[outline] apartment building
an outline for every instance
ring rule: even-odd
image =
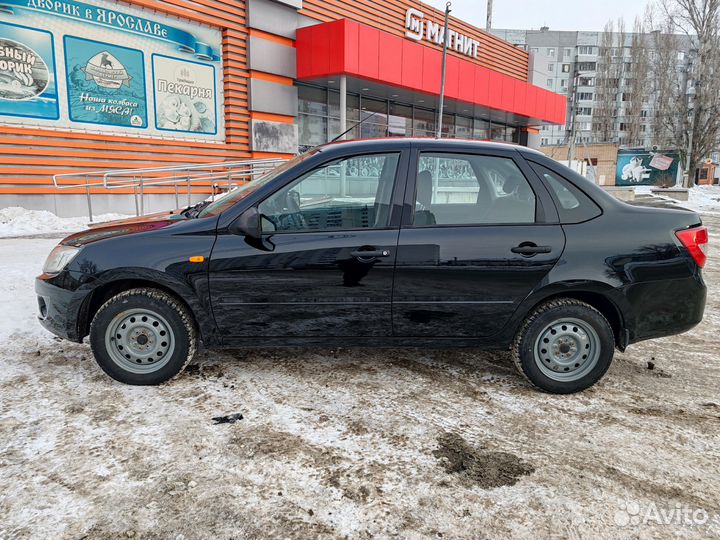
[[[529,81],[550,91],[568,96],[568,108],[565,125],[545,125],[540,130],[541,145],[547,146],[567,144],[574,131],[576,143],[608,143],[623,146],[638,146],[651,147],[659,142],[653,129],[655,104],[652,92],[645,92],[639,104],[630,106],[628,94],[632,76],[649,79],[647,58],[657,42],[652,34],[641,34],[635,44],[640,43],[646,54],[642,68],[636,65],[633,44],[634,35],[630,32],[613,34],[610,41],[613,46],[609,51],[603,49],[609,39],[600,32],[570,31],[552,31],[544,27],[539,30],[493,29],[491,33],[531,53]],[[668,76],[683,77],[691,68],[692,57],[690,39],[677,36],[675,56],[676,73]],[[614,74],[609,76],[609,65],[613,66]],[[597,86],[604,81],[602,93]]]

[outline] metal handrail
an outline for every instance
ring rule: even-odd
[[[172,188],[175,196],[175,205],[179,207],[179,185],[186,186],[188,205],[191,205],[192,185],[197,182],[211,182],[211,199],[214,199],[221,182],[225,184],[226,189],[231,190],[238,178],[248,182],[266,173],[286,160],[275,158],[271,159],[256,159],[226,162],[188,164],[165,167],[122,169],[55,174],[52,178],[55,188],[59,190],[85,188],[89,218],[92,223],[92,188],[101,188],[109,191],[124,188],[132,188],[137,216],[144,215],[144,187],[152,186]],[[59,181],[69,178],[83,178],[83,183],[64,184]]]

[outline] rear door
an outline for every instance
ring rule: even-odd
[[[479,338],[495,335],[503,328],[521,301],[542,282],[563,251],[565,238],[548,192],[516,150],[496,149],[479,152],[464,145],[438,152],[436,146],[415,150],[412,158],[398,247],[393,300],[393,329],[396,336],[474,337]]]

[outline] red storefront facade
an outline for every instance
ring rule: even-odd
[[[299,29],[297,33],[297,80],[325,84],[341,76],[346,76],[361,84],[366,81],[391,88],[406,91],[418,96],[426,95],[440,98],[442,53],[426,46],[347,19]],[[451,103],[459,103],[474,114],[486,111],[520,127],[548,123],[564,124],[566,104],[564,96],[550,92],[521,80],[456,56],[449,56],[447,60],[445,96]]]

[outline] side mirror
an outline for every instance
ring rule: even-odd
[[[234,221],[230,225],[228,229],[232,234],[244,236],[248,239],[258,242],[262,241],[262,236],[260,218],[260,214],[257,207],[251,207],[245,211]]]

